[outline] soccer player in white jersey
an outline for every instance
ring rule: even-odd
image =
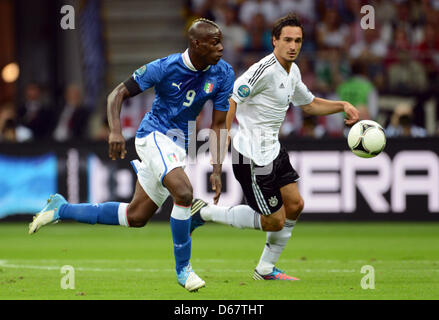
[[[290,104],[301,108],[308,114],[321,116],[345,111],[347,125],[352,125],[360,119],[357,109],[348,102],[340,101],[332,101],[316,97],[310,92],[302,81],[300,71],[294,62],[300,51],[303,39],[303,28],[296,15],[290,14],[275,22],[272,32],[273,53],[267,56],[252,66],[240,77],[235,82],[227,119],[227,127],[229,131],[236,112],[239,128],[233,139],[233,153],[239,156],[232,158],[234,175],[241,185],[248,204],[231,207],[225,207],[209,204],[200,199],[193,200],[191,232],[206,221],[212,221],[240,228],[248,228],[267,231],[266,244],[259,262],[252,277],[257,280],[299,280],[286,274],[275,266],[291,235],[293,229],[304,207],[304,202],[299,192],[297,184],[299,176],[290,163],[288,154],[280,144],[278,138],[279,130]]]

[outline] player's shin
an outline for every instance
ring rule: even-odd
[[[171,214],[170,220],[170,224],[173,238],[174,248],[174,254],[176,263],[176,267],[177,275],[185,267],[189,264],[190,257],[191,253],[191,248],[190,225],[191,222],[190,217],[190,213],[191,207],[185,207],[174,204]]]
[[[232,207],[222,207],[213,205],[209,205],[209,206],[202,208],[200,212],[202,218],[206,221],[213,221],[218,223],[230,225],[234,227],[244,229],[244,228],[262,230],[261,227],[260,215],[256,212],[250,207],[246,205],[240,205]]]
[[[272,272],[273,269],[291,236],[294,227],[296,223],[296,220],[292,220],[286,219],[283,229],[279,231],[275,232],[267,232],[266,243],[258,265],[256,268],[257,272],[263,275]]]
[[[78,222],[92,224],[121,225],[128,226],[127,216],[126,218],[127,203],[110,202],[99,204],[66,204],[60,207],[59,212],[60,220],[70,219]]]

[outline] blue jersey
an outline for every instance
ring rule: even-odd
[[[136,137],[142,138],[154,131],[158,131],[171,137],[177,145],[187,150],[190,135],[194,129],[194,122],[208,100],[212,100],[214,109],[221,111],[229,111],[229,99],[233,91],[234,77],[233,68],[226,62],[221,59],[216,65],[212,65],[202,71],[197,71],[190,62],[187,51],[183,54],[174,54],[147,64],[134,72],[133,76],[142,91],[155,86],[155,97],[151,111],[145,115],[137,131]]]

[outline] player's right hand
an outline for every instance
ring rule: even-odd
[[[351,104],[347,102],[343,102],[344,104],[344,111],[346,115],[347,119],[345,119],[345,124],[349,126],[350,126],[354,125],[358,120],[359,122],[359,111]]]
[[[121,133],[117,133],[111,132],[109,136],[108,142],[109,144],[109,156],[112,160],[116,160],[117,158],[124,159],[127,152],[126,148],[125,147],[125,140],[122,134]]]

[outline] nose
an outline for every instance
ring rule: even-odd
[[[224,47],[223,47],[222,43],[219,43],[218,47],[218,51],[221,52],[223,52]]]

